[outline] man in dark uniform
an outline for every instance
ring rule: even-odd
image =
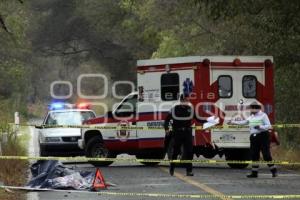
[[[164,127],[166,132],[166,136],[170,134],[169,125],[171,120],[173,121],[172,126],[172,137],[174,137],[173,153],[171,156],[171,160],[175,160],[180,152],[181,146],[183,146],[183,155],[182,160],[193,160],[193,140],[191,124],[192,126],[192,120],[195,119],[201,123],[207,122],[207,120],[203,120],[196,118],[196,116],[193,108],[189,102],[188,96],[185,94],[180,95],[180,103],[174,106],[169,113],[165,120]],[[186,171],[186,176],[193,176],[192,167],[192,163],[185,163]],[[175,163],[170,163],[170,170],[169,168],[170,175],[174,175]]]

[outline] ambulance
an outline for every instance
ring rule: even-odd
[[[151,159],[163,159],[168,148],[164,148],[164,141],[165,133],[162,127],[166,116],[174,104],[178,102],[180,94],[188,93],[197,115],[201,117],[216,115],[220,118],[220,125],[225,125],[231,120],[243,120],[250,115],[248,104],[256,102],[262,105],[271,122],[274,123],[274,94],[273,57],[269,56],[191,56],[182,57],[142,60],[137,61],[137,91],[127,95],[115,109],[103,116],[88,120],[85,124],[104,126],[114,126],[137,127],[133,130],[122,130],[96,129],[92,128],[82,129],[82,135],[78,143],[80,148],[84,149],[87,157],[99,157],[114,158],[119,154],[125,153],[134,155],[138,158]],[[193,147],[195,155],[210,159],[217,155],[224,156],[226,160],[249,160],[250,135],[247,127],[229,128],[193,129]],[[233,168],[245,168],[247,164],[229,164]],[[113,162],[99,163],[94,162],[95,165],[108,165]],[[199,126],[196,120],[193,126]],[[149,165],[158,163],[143,163]],[[269,134],[274,134],[272,129]]]

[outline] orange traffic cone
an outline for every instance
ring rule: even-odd
[[[95,192],[96,191],[103,189],[106,189],[107,187],[106,183],[105,182],[104,178],[100,170],[97,168],[95,175],[95,177],[93,181],[92,188]]]

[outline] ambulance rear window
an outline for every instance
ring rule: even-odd
[[[218,77],[218,89],[219,97],[222,98],[231,98],[233,93],[232,84],[232,77],[228,75],[222,75]]]
[[[246,98],[255,98],[256,96],[256,88],[257,80],[255,76],[251,75],[247,75],[245,76],[244,76],[242,80],[243,96]]]
[[[180,88],[179,79],[179,75],[176,73],[165,73],[167,74],[162,74],[161,79],[161,99],[164,101],[168,101],[177,100]]]

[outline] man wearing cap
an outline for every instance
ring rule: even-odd
[[[255,102],[253,102],[250,106],[250,115],[246,120],[238,121],[230,121],[229,124],[242,125],[249,125],[250,133],[250,145],[251,157],[252,161],[259,161],[260,157],[260,152],[262,152],[264,161],[272,161],[272,158],[270,150],[270,136],[268,131],[271,127],[270,121],[266,113],[264,113],[261,109],[261,105],[260,105]],[[248,178],[254,178],[258,177],[258,171],[259,165],[257,164],[253,164],[252,166],[252,170],[251,174],[247,175]],[[272,178],[277,176],[277,170],[275,165],[273,164],[268,164],[269,167],[272,174]]]
[[[180,94],[180,103],[173,106],[171,110],[165,120],[164,127],[167,135],[171,134],[170,133],[169,127],[171,119],[173,121],[172,126],[172,136],[174,140],[173,153],[171,156],[171,160],[177,159],[181,149],[181,146],[183,146],[183,155],[182,160],[193,160],[193,144],[192,127],[191,129],[192,124],[192,120],[195,119],[201,123],[207,122],[207,120],[198,119],[195,114],[194,110],[189,100],[188,94]],[[193,176],[192,168],[192,163],[185,163],[186,171],[186,176]],[[175,167],[175,163],[170,163],[170,167],[169,172],[173,177]],[[214,118],[216,117],[211,117]]]

